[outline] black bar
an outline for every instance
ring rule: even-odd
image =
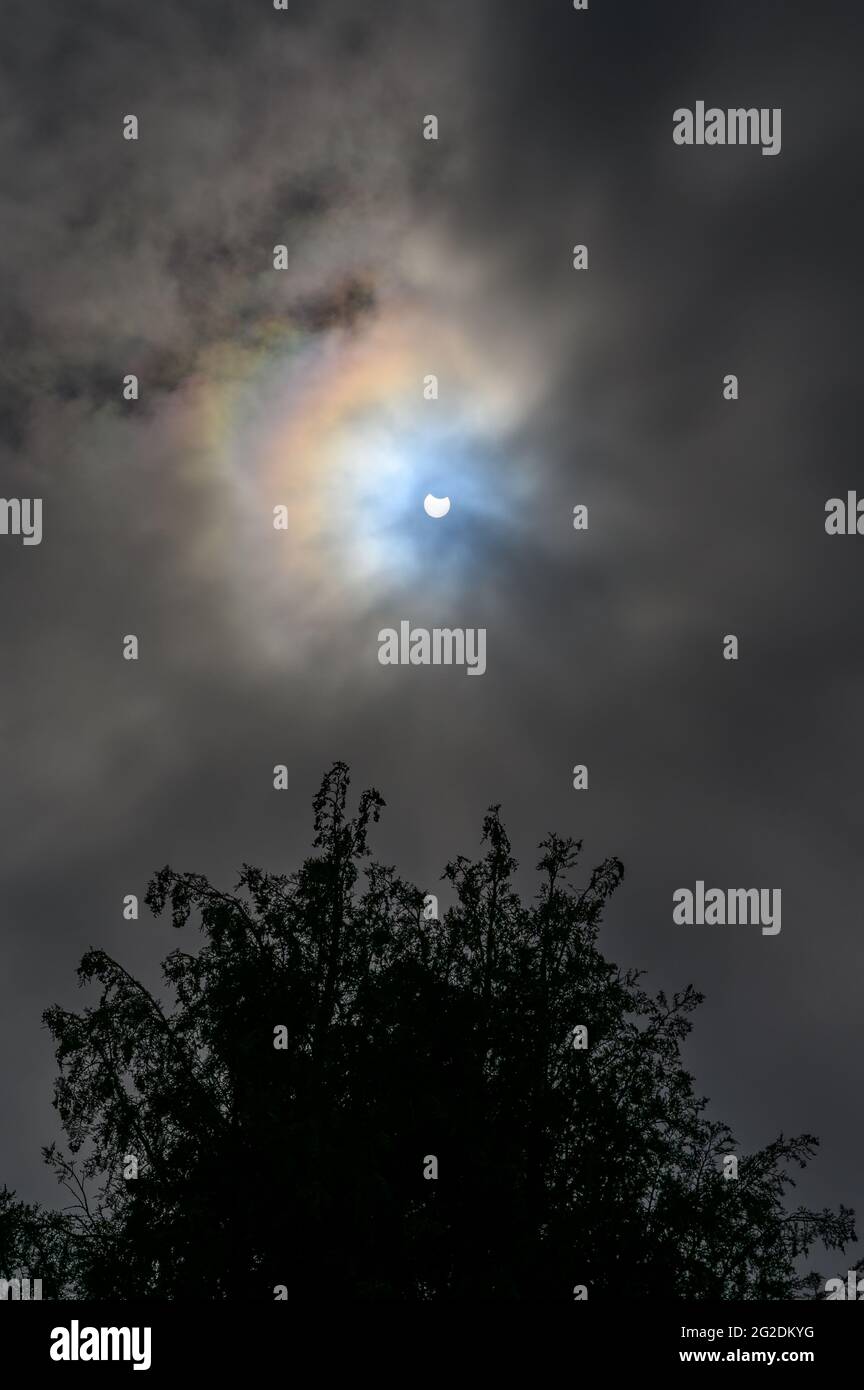
[[[861,1335],[860,1315],[828,1307],[826,1301],[770,1303],[683,1304],[660,1307],[643,1303],[575,1303],[571,1306],[492,1304],[422,1306],[393,1303],[341,1303],[336,1296],[331,1305],[290,1303],[9,1303],[0,1308],[0,1341],[7,1384],[11,1370],[42,1371],[63,1378],[78,1374],[132,1374],[135,1357],[142,1363],[141,1374],[157,1380],[190,1372],[265,1378],[268,1368],[284,1370],[284,1383],[309,1380],[309,1368],[350,1368],[353,1382],[362,1367],[378,1367],[384,1380],[393,1376],[406,1386],[427,1376],[438,1363],[450,1377],[468,1362],[487,1371],[497,1363],[514,1370],[522,1358],[535,1384],[567,1371],[667,1370],[690,1365],[797,1367],[800,1374],[842,1369],[858,1351]],[[51,1350],[103,1351],[101,1329],[118,1329],[103,1342],[106,1354],[129,1352],[126,1360],[53,1360]],[[149,1367],[142,1365],[148,1353],[144,1331],[149,1328]],[[100,1330],[98,1340],[87,1329]]]

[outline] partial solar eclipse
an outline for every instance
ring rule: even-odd
[[[438,498],[430,493],[425,496],[424,503],[424,509],[429,517],[438,518],[445,516],[450,511],[450,497]]]

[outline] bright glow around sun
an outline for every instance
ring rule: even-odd
[[[315,606],[365,607],[391,591],[404,593],[407,584],[422,584],[422,592],[462,591],[483,568],[484,547],[514,525],[532,476],[508,445],[525,407],[519,382],[477,352],[464,332],[438,320],[432,310],[390,304],[363,326],[311,335],[282,330],[256,352],[237,349],[236,358],[215,363],[225,385],[222,396],[208,398],[216,438],[211,448],[222,457],[226,480],[233,480],[245,517],[243,528],[267,584],[289,583],[291,594]],[[271,544],[268,529],[277,506],[287,515],[287,525]],[[428,524],[447,515],[446,527]]]

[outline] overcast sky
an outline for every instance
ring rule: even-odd
[[[280,13],[266,0],[148,0],[147,5],[6,3],[0,59],[1,453],[4,496],[43,499],[42,544],[0,535],[3,969],[0,981],[0,1178],[28,1198],[55,1199],[38,1147],[54,1136],[52,1048],[39,1016],[54,1001],[80,1006],[73,970],[88,945],[103,945],[150,982],[178,938],[166,921],[123,922],[120,904],[166,861],[232,886],[242,861],[290,870],[310,847],[311,797],[333,758],[351,763],[355,790],[374,783],[388,803],[373,849],[430,892],[448,858],[477,851],[483,808],[499,801],[530,891],[536,844],[550,828],[585,839],[585,867],[615,853],[627,869],[600,942],[620,965],[647,968],[646,986],[705,990],[687,1055],[699,1089],[747,1147],[806,1130],[823,1143],[798,1192],[809,1203],[864,1206],[861,1021],[863,538],[825,535],[825,501],[864,484],[860,463],[862,12],[855,0],[593,0],[584,14],[564,0],[294,0]],[[401,622],[487,629],[486,672],[378,664],[378,631]],[[711,886],[782,889],[782,930],[674,925],[671,893],[700,879]],[[697,103],[782,110],[782,149],[676,146],[672,112]],[[421,510],[425,492],[451,496],[450,516],[433,522]],[[575,763],[588,764],[589,790],[572,789]],[[139,400],[122,400],[125,374],[139,376]],[[289,790],[273,791],[273,765],[288,767]],[[588,245],[588,271],[573,270],[574,244]],[[723,400],[726,374],[739,376],[740,400]],[[739,636],[739,661],[723,660],[725,635]],[[422,399],[427,373],[439,376],[439,400]],[[588,506],[588,531],[572,529],[575,505]],[[127,634],[140,641],[138,662],[122,660]],[[123,140],[125,115],[138,116],[138,141]],[[439,118],[438,141],[422,138],[427,115]]]

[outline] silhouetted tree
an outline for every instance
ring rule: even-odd
[[[816,1242],[842,1250],[855,1236],[852,1212],[786,1207],[791,1171],[811,1159],[817,1140],[804,1134],[740,1158],[737,1181],[722,1177],[721,1156],[738,1149],[729,1127],[709,1120],[679,1055],[699,993],[646,994],[635,971],[621,972],[596,949],[602,909],[624,874],[616,858],[599,865],[580,890],[570,882],[582,844],[550,834],[541,845],[539,894],[527,905],[513,889],[514,857],[496,806],[486,814],[480,860],[455,859],[444,870],[456,903],[439,920],[425,921],[423,894],[368,857],[368,832],[384,804],[376,791],[365,791],[353,818],[347,810],[348,769],[337,762],[315,798],[315,853],[290,877],[243,867],[236,894],[220,893],[202,876],[162,869],[148,886],[147,905],[180,928],[196,913],[205,941],[196,953],[175,949],[162,965],[173,1001],[168,1009],[101,949],[87,952],[78,969],[81,983],[99,985],[98,1003],[78,1014],[54,1006],[45,1013],[61,1066],[54,1096],[70,1151],[43,1150],[74,1201],[62,1214],[23,1205],[6,1191],[0,1199],[0,1266],[42,1274],[46,1296],[268,1299],[284,1284],[291,1299],[573,1298],[573,1285],[586,1284],[592,1297],[781,1299],[817,1293],[822,1276],[799,1274],[800,1259]],[[575,1027],[588,1028],[588,1048],[574,1048]],[[438,1179],[423,1177],[431,1155],[439,1161]],[[123,1177],[131,1156],[140,1164],[138,1178]],[[285,1027],[288,1044],[274,1047],[274,1030]]]

